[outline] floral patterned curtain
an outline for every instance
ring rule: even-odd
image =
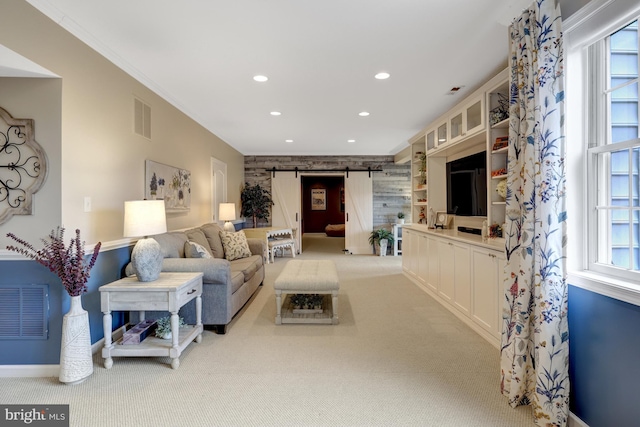
[[[565,267],[566,233],[563,46],[560,11],[554,0],[537,0],[510,26],[510,108],[506,220],[505,232],[507,259],[501,346],[501,390],[512,406],[532,405],[536,426],[565,426],[568,420],[569,406],[567,287]]]

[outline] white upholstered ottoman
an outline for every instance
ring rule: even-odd
[[[275,324],[290,323],[313,323],[338,324],[338,298],[339,284],[337,272],[334,262],[329,260],[290,260],[276,279],[274,285],[276,300],[276,313]],[[325,295],[322,313],[295,313],[290,303],[290,296],[294,294],[316,294]],[[288,294],[284,304],[282,300],[282,294]]]

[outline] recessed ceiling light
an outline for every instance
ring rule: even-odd
[[[388,79],[390,76],[390,74],[386,72],[380,72],[375,75],[375,78],[381,80]]]
[[[360,111],[359,116],[365,117],[370,115],[370,113],[365,111],[361,112]]]
[[[353,139],[350,139],[346,141],[349,143],[353,143],[357,142]]]
[[[293,143],[293,140],[292,139],[288,139],[284,141],[287,143]]]
[[[279,116],[283,113],[277,111],[273,111],[269,113],[273,116]]]
[[[268,81],[268,77],[263,75],[257,75],[253,77],[253,80],[257,82],[264,82]]]

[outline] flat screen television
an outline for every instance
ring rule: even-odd
[[[487,185],[486,162],[486,151],[485,151],[446,163],[447,213],[462,216],[487,216]]]

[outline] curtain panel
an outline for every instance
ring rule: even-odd
[[[569,341],[567,311],[565,173],[563,42],[560,11],[554,0],[536,0],[510,27],[510,108],[505,240],[507,259],[503,306],[503,327],[501,339],[501,391],[508,399],[511,406],[531,405],[535,423],[540,426],[566,426],[569,412]]]

